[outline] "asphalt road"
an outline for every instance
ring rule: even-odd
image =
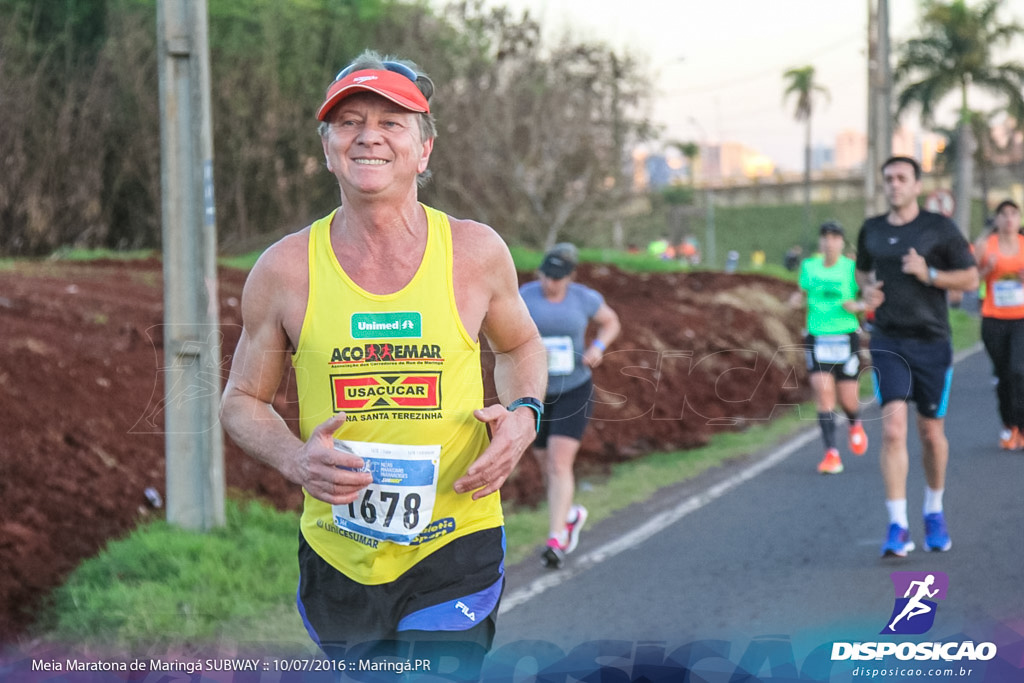
[[[679,680],[688,669],[692,680],[793,680],[799,675],[814,680],[861,680],[860,666],[881,668],[887,680],[916,680],[936,662],[906,661],[893,657],[867,661],[830,661],[833,643],[874,641],[993,642],[999,651],[993,660],[944,662],[936,680],[997,681],[1024,679],[1024,453],[1008,453],[997,448],[998,420],[989,362],[985,352],[977,348],[957,361],[947,425],[951,454],[944,505],[953,547],[946,553],[924,552],[921,513],[924,485],[916,429],[911,425],[908,501],[912,535],[920,548],[904,559],[881,559],[879,551],[888,524],[878,464],[879,408],[873,404],[864,407],[865,428],[872,443],[867,454],[857,458],[842,448],[845,473],[827,477],[814,470],[823,453],[813,415],[807,428],[787,442],[715,470],[585,530],[578,548],[562,571],[543,570],[536,559],[510,568],[490,670],[494,679],[537,671],[546,672],[545,680]],[[942,572],[948,577],[948,591],[935,610],[933,626],[923,635],[894,637],[879,635],[891,617],[896,598],[892,572]]]

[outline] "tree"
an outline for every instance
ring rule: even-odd
[[[404,21],[411,31],[419,22],[406,13],[423,13],[399,4],[386,14],[381,1],[341,2],[337,0],[209,0],[211,68],[213,82],[214,154],[218,232],[222,248],[241,251],[260,247],[284,231],[293,230],[338,205],[337,181],[326,171],[313,115],[330,78],[368,45],[389,46],[404,42],[393,38],[392,22]],[[413,47],[402,54],[415,54]]]
[[[670,141],[667,146],[674,147],[687,159],[688,165],[690,186],[695,185],[695,175],[694,171],[696,159],[700,156],[700,147],[698,143],[691,141]]]
[[[651,129],[641,113],[651,90],[635,58],[566,38],[550,47],[541,44],[538,22],[481,0],[461,0],[441,9],[417,0],[208,0],[214,134],[214,173],[219,245],[235,252],[256,248],[330,210],[338,204],[337,181],[325,170],[313,114],[329,78],[366,47],[415,60],[438,84],[432,104],[442,138],[430,162],[435,179],[423,189],[423,200],[456,215],[471,216],[492,225],[514,241],[537,246],[563,236],[598,234],[628,199],[631,184],[622,164],[626,151]],[[143,248],[160,246],[159,108],[152,81],[156,73],[155,0],[0,0],[0,93],[17,93],[17,97],[0,96],[0,253],[41,255],[61,246]]]
[[[693,214],[695,194],[695,172],[696,161],[700,154],[700,147],[698,143],[691,141],[668,141],[667,146],[675,149],[686,158],[688,163],[689,181],[686,185],[672,184],[662,189],[656,196],[656,205],[663,204],[667,206],[668,228],[674,244],[680,242],[686,234],[693,232],[688,223]]]
[[[1000,142],[994,134],[995,126],[1006,114],[1005,110],[999,109],[991,111],[970,111],[970,132],[974,142],[973,164],[978,171],[978,183],[982,197],[988,197],[990,185],[989,173],[993,167],[993,159],[1001,155],[1005,157],[1011,152],[1012,138]],[[938,127],[934,131],[945,137],[946,142],[935,158],[935,170],[940,173],[947,174],[955,171],[956,162],[960,154],[960,146],[958,138],[959,127],[952,128]]]
[[[1012,61],[996,64],[994,49],[1007,45],[1024,34],[1024,27],[1014,22],[1000,23],[997,16],[1003,0],[988,0],[974,7],[961,0],[946,1],[924,0],[920,36],[909,40],[897,48],[898,59],[894,74],[898,92],[896,115],[900,116],[911,106],[919,107],[922,123],[928,126],[933,125],[937,108],[948,95],[958,94],[960,100],[957,127],[957,150],[954,194],[956,201],[956,221],[966,236],[970,234],[970,200],[973,183],[973,159],[974,143],[971,126],[970,92],[975,89],[989,92],[1007,104],[1007,109],[1020,127],[1024,124],[1024,64]]]
[[[811,193],[811,170],[812,120],[816,96],[820,95],[828,99],[828,90],[815,81],[815,68],[809,65],[803,67],[791,68],[784,73],[784,78],[789,80],[784,93],[784,102],[792,96],[796,98],[794,117],[797,121],[805,121],[804,160],[804,201],[805,241],[809,240],[811,225],[810,197]]]
[[[585,228],[588,238],[597,234],[596,226],[613,224],[617,209],[629,199],[629,176],[622,168],[625,151],[652,131],[648,121],[637,114],[651,90],[637,60],[597,43],[581,43],[567,36],[542,46],[540,26],[527,12],[516,16],[504,8],[485,9],[480,1],[451,4],[447,16],[462,41],[476,41],[477,50],[467,51],[451,73],[435,78],[439,137],[444,143],[436,145],[430,162],[435,175],[423,192],[426,199],[447,210],[473,216],[517,242],[539,247],[572,237],[573,228]]]

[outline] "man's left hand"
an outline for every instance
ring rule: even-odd
[[[910,248],[907,254],[902,257],[902,272],[906,274],[912,275],[924,283],[928,284],[928,265],[924,257],[917,253],[914,248]]]
[[[491,443],[468,469],[465,475],[455,482],[454,487],[457,493],[473,492],[472,499],[477,500],[497,491],[512,472],[526,449],[534,440],[536,419],[534,412],[529,409],[521,409],[510,413],[503,405],[496,404],[474,411],[474,416],[489,426],[491,434]]]

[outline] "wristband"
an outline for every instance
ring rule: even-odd
[[[512,412],[521,407],[527,407],[534,411],[536,415],[536,433],[540,431],[541,418],[544,412],[544,407],[543,402],[536,398],[532,397],[523,397],[513,401],[507,406],[507,410]]]
[[[592,342],[592,346],[597,348],[603,353],[606,349],[606,345],[599,339],[595,338]]]
[[[937,269],[933,267],[929,267],[927,271],[928,283],[930,285],[934,285],[935,280],[938,274]]]

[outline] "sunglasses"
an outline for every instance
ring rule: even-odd
[[[418,76],[411,68],[403,64],[392,61],[385,61],[381,63],[386,70],[402,75],[416,84]],[[355,71],[360,70],[365,70],[369,67],[363,66],[358,67],[353,64],[338,72],[334,80],[335,82],[345,78]]]

